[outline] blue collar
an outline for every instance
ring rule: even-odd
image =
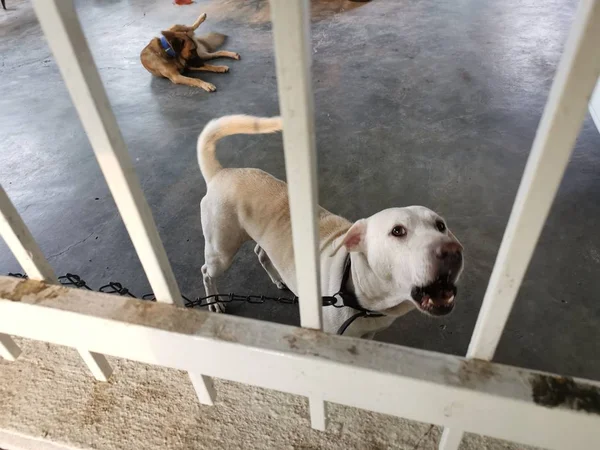
[[[173,58],[177,56],[176,52],[175,52],[170,44],[164,36],[161,36],[160,40],[162,48],[164,49],[168,56]]]

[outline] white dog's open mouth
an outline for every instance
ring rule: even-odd
[[[420,310],[428,314],[436,316],[440,316],[448,314],[453,310],[455,302],[455,297],[457,293],[457,289],[453,282],[450,281],[449,277],[439,277],[435,282],[423,287],[413,287],[411,294],[413,299],[417,304]]]

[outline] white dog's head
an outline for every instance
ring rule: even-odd
[[[445,315],[453,310],[456,291],[456,283],[463,269],[462,246],[448,228],[445,221],[433,211],[420,205],[401,208],[392,208],[381,211],[366,219],[362,219],[354,223],[341,242],[356,258],[359,267],[353,272],[354,276],[353,282],[363,295],[364,307],[393,315],[404,313],[406,309],[402,303],[409,300],[422,312],[432,315]]]

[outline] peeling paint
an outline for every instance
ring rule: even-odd
[[[20,301],[27,296],[34,296],[36,301],[47,299],[57,298],[63,288],[59,286],[51,285],[41,281],[32,280],[28,279],[24,279],[16,284],[12,291],[0,291],[0,297],[12,301]]]
[[[225,324],[215,324],[211,331],[217,339],[224,341],[231,342],[239,342],[237,338]]]
[[[588,384],[575,382],[572,378],[543,375],[533,375],[530,379],[533,400],[536,404],[552,408],[555,407],[563,407],[579,411],[583,411],[594,414],[600,414],[600,388]]]
[[[290,348],[293,349],[297,350],[298,348],[297,344],[296,346],[297,339],[295,336],[291,335],[288,335],[283,338],[287,341]]]
[[[295,335],[301,339],[315,341],[313,342],[321,341],[330,336],[322,331],[309,328],[297,328],[294,332]]]
[[[462,361],[457,371],[444,370],[444,376],[447,382],[456,385],[467,387],[474,387],[494,377],[496,374],[494,366],[491,362],[476,359]]]
[[[293,334],[285,335],[284,339],[287,343],[289,348],[305,355],[331,360],[331,358],[324,352],[319,350],[318,343],[329,336],[325,333],[317,330],[298,328]],[[352,355],[357,356],[359,352],[356,345],[350,345],[344,349]],[[339,349],[343,351],[344,347]]]
[[[187,334],[196,334],[202,327],[209,315],[209,313],[202,311],[186,309],[184,314],[182,314],[182,308],[166,303],[141,301],[138,299],[132,299],[121,297],[115,297],[113,304],[115,309],[107,310],[105,307],[102,312],[108,317],[114,320],[171,331],[176,331]],[[104,294],[87,294],[90,295],[106,295]]]

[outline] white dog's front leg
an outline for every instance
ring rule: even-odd
[[[206,296],[216,295],[218,292],[215,280],[209,275],[208,266],[203,264],[201,271],[203,276],[203,281],[205,289]],[[214,304],[207,306],[211,312],[215,312],[220,313],[225,312],[225,308],[223,304],[219,303]],[[208,303],[217,299],[208,299]]]

